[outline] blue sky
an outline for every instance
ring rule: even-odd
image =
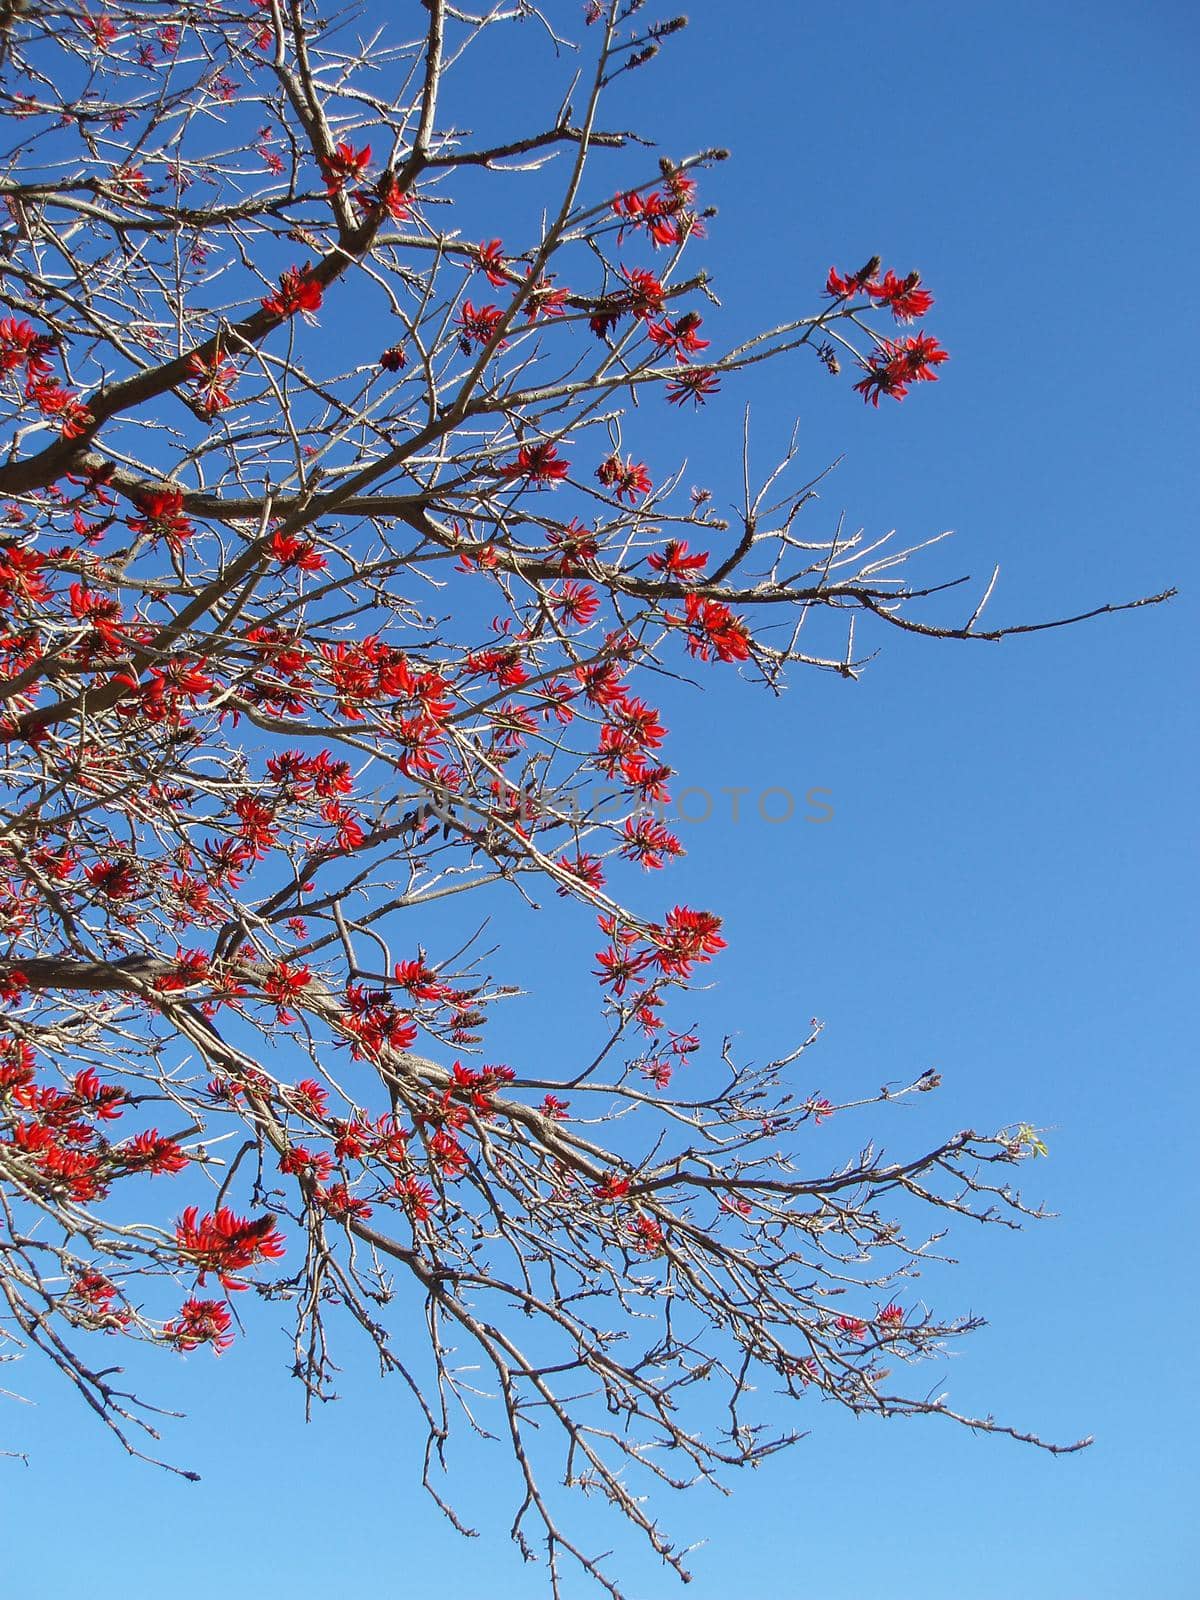
[[[892,636],[860,684],[798,673],[781,703],[729,678],[673,700],[673,759],[688,784],[829,789],[835,814],[826,825],[696,824],[665,894],[725,912],[731,944],[698,1008],[709,1031],[729,1030],[746,1056],[780,1051],[817,1015],[827,1024],[810,1085],[833,1098],[937,1066],[945,1089],[869,1129],[897,1150],[967,1125],[1041,1124],[1052,1152],[1024,1185],[1061,1218],[1016,1235],[958,1229],[959,1270],[932,1278],[940,1303],[990,1318],[937,1379],[962,1403],[1059,1439],[1095,1433],[1091,1451],[1058,1460],[936,1423],[856,1424],[825,1406],[803,1417],[811,1437],[718,1497],[661,1505],[682,1540],[703,1538],[691,1599],[852,1600],[877,1591],[970,1600],[1185,1600],[1195,1568],[1194,1243],[1196,1095],[1188,973],[1195,965],[1194,552],[1196,527],[1195,80],[1200,32],[1191,6],[1162,3],[756,5],[743,9],[698,0],[690,27],[645,79],[641,123],[677,153],[720,142],[734,154],[704,190],[720,211],[707,252],[732,330],[814,308],[829,265],[856,266],[877,250],[901,271],[917,265],[939,301],[928,324],[953,354],[940,382],[875,412],[809,362],[760,372],[704,424],[704,478],[719,502],[736,497],[740,402],[748,400],[763,465],[799,419],[804,463],[815,471],[843,453],[817,514],[913,539],[957,529],[929,570],[1002,575],[992,609],[997,621],[1035,620],[1180,585],[1173,605],[1000,645],[941,646]],[[340,1403],[305,1429],[280,1345],[182,1361],[155,1386],[192,1414],[171,1443],[205,1478],[191,1487],[124,1460],[54,1384],[21,1374],[40,1408],[4,1425],[33,1461],[1,1468],[0,1519],[10,1583],[54,1598],[119,1565],[126,1593],[200,1597],[485,1590],[497,1600],[541,1594],[540,1579],[505,1542],[495,1460],[460,1441],[461,1486],[469,1509],[496,1537],[462,1543],[414,1487],[414,1423],[401,1395],[350,1348]],[[510,1060],[536,1035],[539,1050],[560,1049],[593,1014],[593,989],[556,981],[497,1021]],[[592,949],[593,936],[548,918],[511,923],[534,972]],[[629,1546],[630,1595],[649,1600],[684,1592]],[[62,1541],[62,1504],[78,1507],[77,1537]]]

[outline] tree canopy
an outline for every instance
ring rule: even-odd
[[[0,693],[4,765],[0,873],[0,1357],[39,1350],[131,1451],[160,1457],[155,1409],[121,1383],[113,1343],[222,1353],[257,1296],[294,1319],[293,1371],[311,1401],[330,1395],[341,1341],[365,1336],[424,1419],[423,1481],[459,1527],[444,1471],[456,1427],[506,1442],[515,1486],[513,1538],[553,1576],[569,1557],[616,1596],[617,1580],[575,1535],[556,1482],[601,1493],[682,1574],[652,1492],[760,1460],[797,1436],[767,1430],[755,1394],[763,1388],[884,1415],[930,1413],[1044,1444],[1014,1425],[959,1413],[910,1373],[979,1321],[911,1307],[903,1288],[955,1215],[1012,1224],[1028,1211],[1012,1179],[1041,1143],[1030,1126],[960,1132],[896,1160],[867,1142],[850,1163],[816,1174],[797,1164],[798,1130],[839,1110],[802,1081],[816,1029],[758,1063],[694,1032],[683,994],[725,945],[718,910],[675,903],[653,875],[683,852],[667,811],[675,775],[654,685],[665,675],[740,674],[773,690],[790,669],[857,675],[863,629],[981,642],[1081,618],[992,626],[987,583],[947,625],[941,598],[958,577],[913,578],[916,551],[823,525],[813,511],[820,474],[790,452],[762,482],[752,478],[737,375],[782,358],[841,403],[921,403],[949,357],[925,322],[934,298],[907,263],[843,264],[776,325],[730,345],[702,257],[716,150],[660,154],[603,109],[638,99],[683,20],[650,21],[638,0],[543,15],[523,0],[477,14],[434,0],[395,13],[300,0],[28,6],[0,6],[5,144],[0,276]],[[596,922],[597,1035],[562,1040],[560,1076],[489,1061],[487,1023],[497,1003],[535,981],[516,946],[484,947],[480,907],[506,895]],[[659,463],[663,418],[728,407],[737,519]],[[442,110],[453,83],[500,39],[529,94],[500,93],[464,128]],[[856,1104],[885,1104],[938,1087],[928,1073]]]

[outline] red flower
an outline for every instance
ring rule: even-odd
[[[721,661],[747,660],[750,655],[750,637],[746,624],[722,603],[706,599],[696,594],[686,596],[684,624],[689,630],[687,645],[689,653],[707,662],[714,654]]]
[[[838,1331],[847,1338],[860,1341],[865,1338],[867,1331],[867,1324],[858,1318],[846,1314],[838,1317],[835,1325]]]
[[[116,39],[118,30],[116,25],[105,12],[93,18],[88,12],[84,10],[79,23],[82,30],[86,32],[100,50],[104,50]]]
[[[900,401],[907,395],[908,387],[901,373],[894,369],[890,361],[885,360],[863,363],[867,375],[854,384],[855,391],[863,395],[864,401],[878,407],[880,396],[886,394]]]
[[[466,573],[493,569],[497,566],[499,558],[493,543],[485,543],[472,551],[464,550],[459,553],[455,566],[456,571]]]
[[[651,568],[687,582],[705,566],[709,558],[708,552],[690,554],[687,541],[670,540],[661,552],[649,554],[648,563]]]
[[[650,339],[662,352],[673,354],[677,360],[686,362],[689,356],[709,347],[710,341],[699,337],[697,331],[703,319],[695,312],[688,312],[673,323],[668,317],[660,323],[651,323],[647,330]]]
[[[348,182],[361,179],[371,160],[371,149],[369,145],[356,152],[348,142],[338,142],[332,156],[321,161],[320,165],[326,184],[326,193],[331,196],[340,192]]]
[[[663,926],[650,928],[656,946],[652,957],[664,974],[685,979],[690,976],[693,964],[708,962],[715,953],[726,947],[726,942],[720,935],[721,919],[713,913],[676,906],[668,915]]]
[[[206,1343],[211,1344],[215,1353],[219,1355],[235,1341],[231,1331],[232,1317],[228,1307],[221,1301],[190,1298],[182,1305],[178,1318],[164,1326],[163,1335],[183,1351],[188,1351]]]
[[[406,365],[407,359],[406,353],[400,345],[395,345],[385,350],[379,357],[379,365],[386,371],[395,372],[400,370]]]
[[[321,807],[321,818],[336,829],[336,841],[338,848],[350,852],[359,849],[364,841],[365,835],[357,816],[349,809],[332,800]]]
[[[447,997],[450,990],[422,960],[406,960],[395,964],[394,977],[396,983],[408,990],[414,999],[436,1001]]]
[[[900,280],[890,268],[879,284],[868,286],[868,292],[872,298],[891,309],[896,320],[905,323],[913,321],[924,315],[934,303],[932,294],[918,287],[921,275],[915,271]]]
[[[275,1227],[275,1217],[269,1213],[254,1221],[240,1218],[227,1208],[221,1207],[214,1213],[200,1217],[198,1207],[190,1206],[183,1213],[176,1226],[175,1237],[181,1261],[190,1262],[199,1268],[202,1284],[208,1271],[215,1272],[226,1289],[241,1289],[246,1286],[236,1281],[236,1276],[260,1260],[283,1257],[285,1240]]]
[[[598,338],[605,338],[618,323],[625,309],[623,301],[618,297],[600,300],[589,319],[589,327]]]
[[[501,239],[494,239],[486,243],[482,243],[476,247],[479,266],[493,286],[500,288],[505,287],[509,281],[503,270],[504,263]]]
[[[640,985],[645,982],[644,973],[652,958],[650,951],[633,951],[632,946],[636,939],[634,931],[614,928],[610,931],[613,941],[611,948],[597,953],[600,969],[595,974],[603,985],[611,985],[614,995],[621,997],[630,983]],[[609,932],[609,919],[602,917],[600,921],[602,928]]]
[[[594,589],[588,585],[567,581],[559,592],[552,592],[546,597],[550,606],[558,615],[562,622],[585,626],[594,620],[600,608],[600,601]]]
[[[337,1136],[334,1145],[334,1154],[340,1160],[357,1160],[363,1157],[366,1147],[366,1140],[370,1132],[369,1127],[358,1118],[348,1122],[341,1119],[331,1119],[330,1127]]]
[[[663,1247],[664,1239],[662,1226],[654,1219],[642,1216],[637,1218],[630,1229],[633,1236],[634,1248],[640,1254],[650,1255],[659,1253]]]
[[[272,555],[285,570],[320,571],[327,567],[326,558],[317,551],[315,541],[310,539],[302,539],[294,534],[286,534],[280,530],[273,533],[269,547]]]
[[[35,1059],[32,1047],[25,1042],[8,1039],[0,1039],[0,1096],[15,1089],[28,1087],[33,1081],[35,1073]]]
[[[86,1271],[76,1278],[71,1288],[71,1296],[80,1300],[87,1305],[107,1312],[112,1309],[110,1303],[118,1293],[116,1286],[103,1274],[93,1271]]]
[[[141,168],[126,165],[114,173],[111,183],[115,189],[141,201],[147,201],[150,193],[149,184]]]
[[[470,1162],[465,1151],[450,1134],[443,1129],[438,1129],[430,1141],[430,1151],[439,1168],[451,1178],[459,1177]]]
[[[289,1098],[299,1111],[313,1119],[320,1120],[327,1116],[328,1092],[316,1079],[306,1079],[300,1081],[289,1093]],[[289,974],[292,992],[300,992],[310,980],[305,969],[301,968]]]
[[[661,281],[651,272],[641,269],[634,269],[623,273],[629,286],[623,298],[626,308],[639,320],[648,321],[653,316],[663,312],[664,290]]]
[[[313,780],[315,791],[319,796],[326,797],[338,794],[349,794],[354,787],[348,761],[333,759],[327,750],[322,750],[309,762],[309,774]]]
[[[126,862],[98,861],[84,869],[84,876],[97,892],[114,901],[129,899],[137,893],[137,877],[131,865]]]
[[[669,794],[666,788],[666,782],[673,774],[672,768],[665,766],[650,766],[640,753],[621,762],[621,775],[626,786],[636,791],[644,805],[652,802],[664,804],[669,801]]]
[[[180,490],[148,490],[138,498],[142,516],[129,519],[129,528],[135,533],[147,535],[154,539],[164,538],[169,548],[178,553],[186,540],[194,534],[194,526],[182,512],[184,497]]]
[[[77,1071],[72,1082],[72,1097],[75,1107],[101,1120],[115,1120],[120,1118],[127,1099],[126,1094],[116,1086],[103,1084],[94,1069],[88,1068]]]
[[[26,974],[18,970],[12,970],[0,982],[0,1002],[7,1004],[14,1004],[19,1002],[23,994],[27,991],[29,986]]]
[[[893,361],[905,374],[907,379],[915,381],[937,381],[937,375],[932,369],[948,360],[949,355],[931,335],[919,334],[890,347]]]
[[[600,1184],[593,1187],[593,1193],[597,1199],[604,1201],[614,1201],[625,1197],[629,1191],[631,1180],[627,1177],[614,1174],[603,1179]]]
[[[35,376],[30,369],[27,373],[25,396],[34,401],[43,416],[58,418],[61,437],[65,439],[79,438],[93,423],[95,418],[79,403],[77,394],[64,388],[56,378]]]
[[[637,861],[646,869],[662,869],[666,858],[679,856],[685,853],[679,840],[662,824],[649,817],[629,818],[625,820],[624,829],[626,842],[619,853],[626,859]]]
[[[278,318],[291,317],[298,313],[313,313],[320,309],[323,299],[323,291],[320,283],[312,276],[310,268],[307,264],[304,268],[291,267],[281,275],[279,288],[275,294],[261,301],[263,310]]]
[[[306,966],[291,967],[285,962],[279,961],[265,979],[263,986],[265,996],[277,1006],[280,1021],[288,1023],[293,1020],[285,1007],[312,982],[312,974]]]
[[[43,602],[50,598],[51,592],[40,572],[45,558],[37,551],[13,545],[0,552],[0,609],[15,609],[18,599],[27,603]]]
[[[155,1174],[174,1174],[189,1166],[189,1158],[174,1140],[159,1135],[158,1129],[151,1129],[139,1134],[115,1152],[125,1166],[133,1170],[143,1170]]]
[[[538,281],[531,289],[524,307],[524,315],[531,322],[536,320],[538,316],[553,317],[561,317],[569,292],[564,288],[556,289],[552,287],[552,278],[546,278]]]
[[[353,1195],[344,1181],[334,1185],[327,1191],[320,1191],[317,1195],[318,1202],[332,1217],[341,1220],[351,1217],[368,1218],[372,1213],[372,1207],[364,1200]]]
[[[901,401],[907,394],[909,384],[914,381],[936,381],[937,375],[932,369],[949,359],[948,353],[929,335],[921,334],[902,341],[881,340],[874,359],[862,362],[868,375],[854,384],[855,390],[863,395],[865,401],[877,407],[882,393]]]
[[[9,373],[24,364],[27,374],[44,376],[51,370],[49,362],[45,359],[54,348],[54,340],[51,335],[37,333],[27,321],[4,317],[0,322],[0,373]]]
[[[577,853],[573,860],[567,857],[560,858],[557,864],[561,870],[590,888],[599,889],[604,885],[605,875],[602,862],[597,856],[582,853]],[[560,896],[567,896],[572,892],[569,885],[560,885],[557,892]]]
[[[328,1179],[333,1170],[333,1161],[330,1155],[325,1152],[313,1152],[303,1146],[294,1145],[280,1158],[279,1167],[280,1171],[314,1183],[322,1183]]]
[[[428,1221],[436,1202],[434,1192],[431,1187],[411,1176],[396,1179],[393,1187],[395,1194],[402,1200],[411,1219],[415,1221]]]
[[[386,173],[380,182],[378,195],[361,190],[355,191],[354,202],[369,215],[375,213],[381,207],[393,221],[404,221],[409,214],[410,202],[406,193],[400,189],[393,173]]]
[[[681,405],[690,398],[697,407],[719,390],[720,380],[711,369],[696,368],[687,371],[669,381],[666,391],[667,402]]]
[[[826,293],[836,298],[845,298],[867,291],[875,281],[881,263],[879,257],[875,256],[856,273],[843,276],[839,274],[835,268],[831,267],[827,278]]]
[[[496,305],[490,304],[477,308],[468,300],[463,303],[456,320],[460,331],[459,341],[463,354],[469,356],[473,345],[484,347],[490,343],[503,316],[502,311]],[[501,340],[496,350],[504,349],[506,341]]]
[[[632,462],[632,457],[623,462],[618,454],[614,453],[603,460],[597,470],[596,475],[602,485],[612,489],[617,500],[627,497],[631,504],[640,495],[649,495],[653,486],[645,464]]]
[[[230,386],[237,377],[237,371],[233,366],[223,362],[219,351],[206,361],[197,354],[191,355],[190,362],[197,391],[196,399],[200,409],[211,417],[234,404],[229,391]]]
[[[575,518],[564,529],[548,529],[547,536],[548,543],[560,552],[560,564],[559,569],[563,576],[568,576],[577,571],[596,558],[598,551],[598,546],[593,532],[581,526]]]
[[[669,170],[666,175],[666,185],[670,195],[672,208],[677,209],[691,204],[694,199],[697,187],[697,181],[676,170]]]
[[[248,848],[243,850],[243,860],[251,858],[262,859],[274,845],[277,837],[274,809],[267,803],[245,794],[235,801],[234,811],[238,819],[238,832]]]
[[[890,1335],[895,1335],[903,1328],[905,1316],[904,1309],[898,1304],[893,1302],[884,1307],[878,1314],[876,1320],[882,1331]]]
[[[71,615],[77,620],[86,621],[103,643],[113,650],[121,647],[121,631],[117,625],[121,619],[121,607],[117,601],[87,589],[81,584],[74,583],[70,586],[69,597]]]
[[[656,190],[643,195],[635,190],[615,197],[610,207],[616,215],[645,228],[652,244],[656,247],[678,243],[681,229],[673,214],[680,208],[674,198],[669,199]],[[625,231],[623,227],[618,234],[618,244],[622,239]]]
[[[556,445],[550,441],[530,446],[522,446],[513,462],[504,464],[498,469],[501,476],[510,480],[522,478],[538,484],[547,483],[553,484],[565,478],[570,470],[570,463],[558,458]]]

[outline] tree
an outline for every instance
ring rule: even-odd
[[[497,1430],[512,1446],[520,1548],[573,1559],[616,1594],[615,1582],[560,1520],[550,1480],[599,1490],[681,1571],[643,1490],[758,1460],[783,1444],[754,1419],[756,1384],[883,1414],[956,1412],[887,1379],[978,1324],[906,1305],[903,1286],[949,1215],[1010,1222],[1027,1210],[1010,1183],[1014,1165],[1040,1148],[1031,1127],[960,1133],[897,1162],[867,1146],[848,1168],[802,1175],[792,1155],[797,1129],[843,1109],[796,1086],[808,1038],[761,1066],[695,1038],[679,994],[724,943],[714,911],[647,903],[638,878],[681,852],[662,810],[673,778],[651,675],[742,671],[774,687],[790,665],[856,675],[855,620],[939,638],[994,640],[1029,628],[937,621],[943,581],[910,580],[910,552],[807,526],[815,488],[787,457],[729,524],[657,465],[665,417],[736,398],[736,374],[765,359],[816,357],[814,383],[853,365],[853,386],[874,408],[938,378],[947,353],[918,324],[933,304],[919,278],[872,261],[813,286],[814,310],[728,349],[696,253],[705,225],[704,175],[723,152],[658,160],[600,113],[606,90],[629,104],[678,23],[644,24],[641,6],[590,6],[565,37],[524,3],[477,19],[429,0],[418,40],[313,4],[4,8],[9,146],[0,356],[12,441],[0,469],[5,763],[0,1069],[0,1338],[46,1354],[130,1450],[150,1449],[155,1412],[113,1380],[113,1340],[221,1353],[255,1295],[295,1313],[295,1372],[312,1400],[330,1394],[342,1324],[355,1323],[409,1388],[428,1430],[423,1477],[437,1499],[452,1425]],[[488,1015],[520,975],[519,952],[484,952],[472,899],[458,941],[444,935],[463,894],[533,896],[551,890],[599,919],[603,1034],[555,1079],[480,1060]],[[541,126],[507,89],[460,131],[440,109],[456,78],[496,36],[530,51],[532,33],[571,66]],[[930,1075],[863,1104],[935,1089]]]

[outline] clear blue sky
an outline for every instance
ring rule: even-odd
[[[954,355],[941,381],[875,413],[809,363],[759,374],[709,429],[704,477],[719,501],[735,497],[739,401],[751,399],[763,464],[798,416],[807,465],[847,458],[824,492],[824,511],[914,539],[953,526],[959,535],[941,561],[981,578],[1002,563],[994,617],[1024,621],[1180,585],[1173,606],[996,646],[927,645],[892,637],[861,684],[798,674],[781,705],[727,677],[675,713],[674,761],[689,784],[824,785],[836,810],[826,826],[698,825],[664,893],[726,912],[731,944],[701,1018],[759,1058],[794,1040],[812,1015],[827,1022],[811,1085],[833,1097],[938,1066],[946,1089],[874,1128],[895,1149],[942,1131],[1031,1120],[1047,1128],[1051,1153],[1025,1184],[1062,1218],[1018,1235],[958,1230],[959,1271],[933,1280],[939,1305],[985,1313],[992,1325],[962,1345],[944,1381],[960,1402],[1062,1439],[1095,1432],[1093,1450],[1060,1461],[933,1423],[855,1424],[826,1407],[808,1412],[809,1440],[715,1496],[660,1507],[684,1540],[705,1537],[691,1600],[853,1600],[882,1591],[934,1600],[1183,1600],[1195,1593],[1196,1080],[1193,1014],[1196,762],[1187,713],[1195,696],[1196,456],[1196,10],[1162,0],[721,5],[697,0],[688,33],[664,54],[642,122],[676,153],[721,142],[735,154],[705,190],[720,209],[708,253],[732,327],[812,308],[830,263],[854,267],[877,250],[900,270],[918,265],[939,301],[929,325]],[[58,1600],[110,1573],[131,1596],[483,1593],[495,1600],[541,1595],[541,1580],[504,1540],[494,1458],[458,1443],[465,1502],[497,1537],[462,1543],[415,1488],[414,1423],[397,1384],[383,1385],[353,1345],[346,1351],[345,1400],[304,1428],[282,1345],[165,1364],[156,1387],[192,1413],[171,1443],[205,1478],[191,1487],[124,1459],[57,1386],[21,1373],[39,1412],[3,1411],[3,1435],[34,1450],[31,1466],[0,1465],[0,1520],[9,1586]],[[531,1036],[559,1051],[594,1014],[594,990],[556,982],[497,1021],[510,1060]],[[551,914],[518,930],[547,975],[577,941]],[[630,1594],[655,1600],[684,1591],[630,1548]]]

